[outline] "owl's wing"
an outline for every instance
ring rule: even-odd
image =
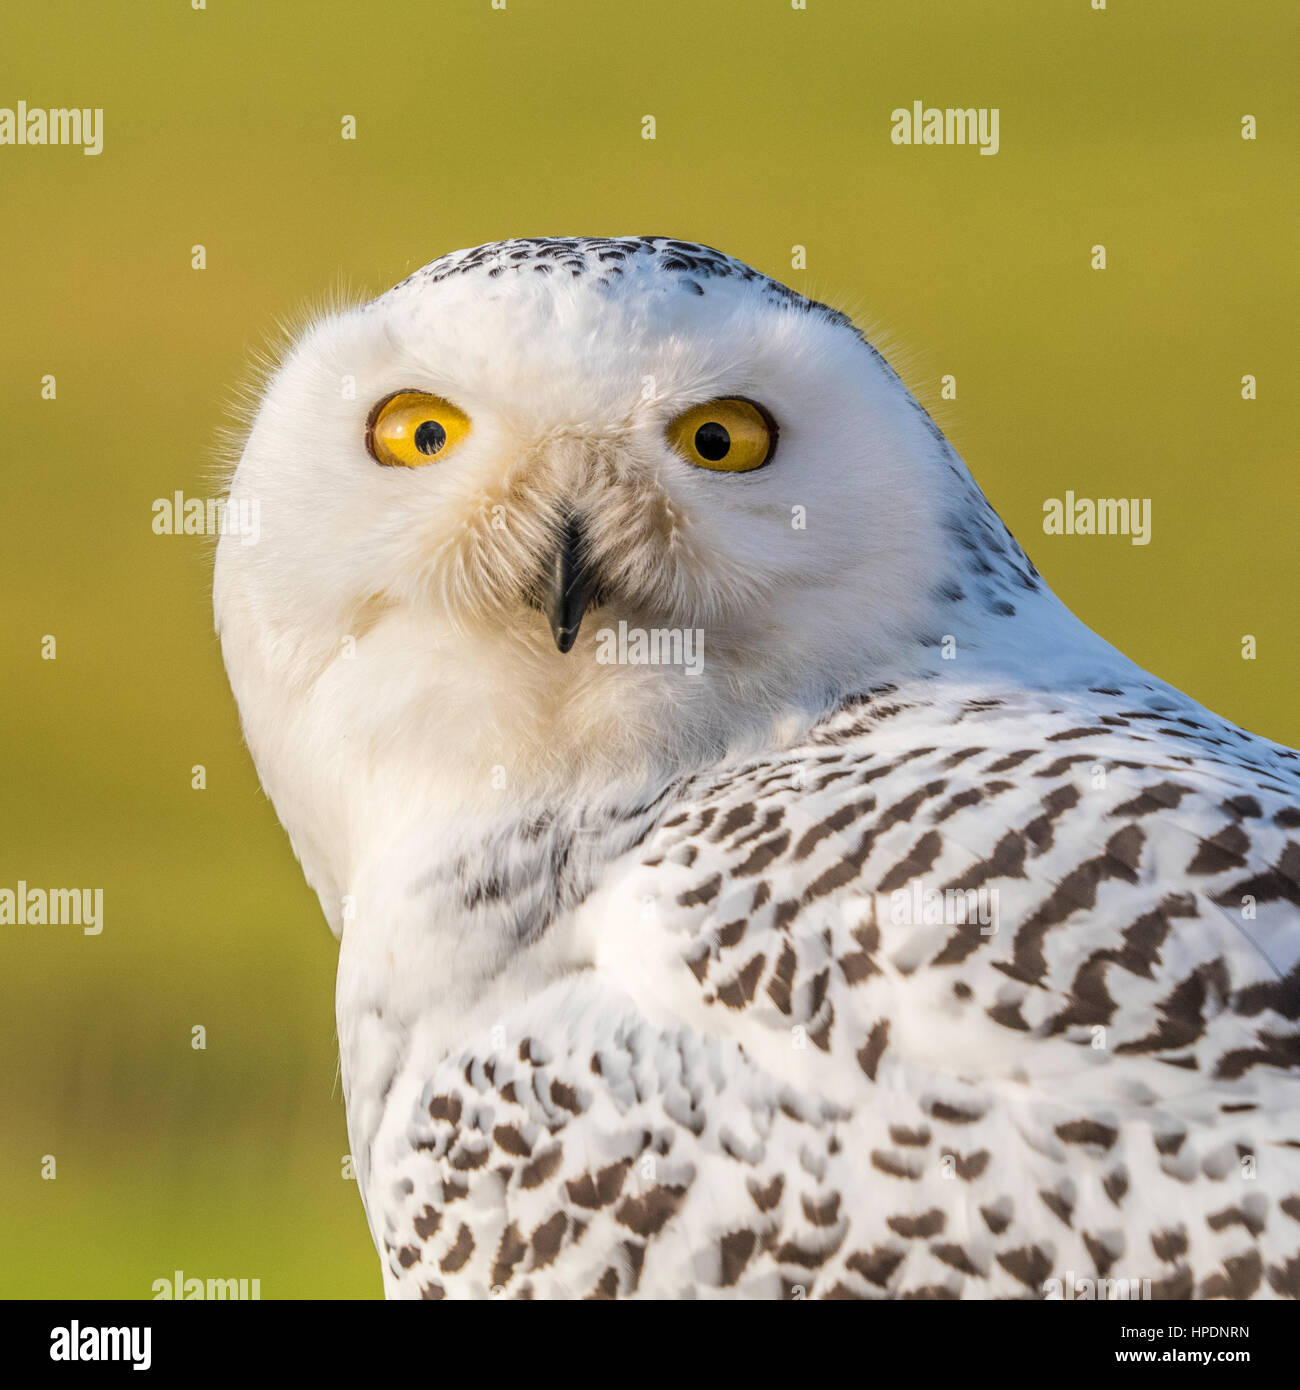
[[[1150,686],[1070,696],[885,690],[847,707],[800,746],[691,781],[645,840],[615,865],[578,913],[595,968],[532,1002],[507,1045],[477,1045],[443,1064],[417,1097],[405,1196],[392,1207],[389,1270],[394,1290],[539,1295],[964,1296],[1300,1296],[1300,797],[1294,757]]]

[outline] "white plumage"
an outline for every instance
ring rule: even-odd
[[[1300,1292],[1300,765],[1294,752],[1240,731],[1139,669],[1080,624],[1050,593],[933,424],[849,322],[713,250],[660,238],[507,241],[442,258],[376,301],[313,325],[268,385],[231,488],[261,503],[260,543],[220,545],[214,598],[225,659],[256,765],[341,945],[337,1005],[349,1132],[388,1294],[401,1297],[1297,1296]],[[721,400],[732,449],[748,427],[775,452],[747,472],[720,471],[673,433],[698,405]],[[703,634],[703,669],[598,660],[620,622],[630,630]],[[427,452],[383,412],[404,392],[436,428]]]

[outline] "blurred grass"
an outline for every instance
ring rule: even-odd
[[[1294,340],[1297,121],[1292,70],[1300,13],[1290,3],[1116,5],[815,0],[801,13],[782,0],[528,0],[385,4],[75,5],[64,0],[0,14],[0,104],[103,106],[104,153],[0,146],[0,460],[4,481],[0,627],[0,885],[103,886],[106,928],[96,939],[66,928],[0,926],[0,1295],[142,1296],[177,1267],[195,1276],[261,1278],[263,1296],[376,1296],[380,1281],[354,1184],[339,1176],[345,1138],[332,1023],[333,946],[244,753],[211,628],[207,542],[151,533],[153,498],[208,494],[227,403],[268,331],[340,282],[374,293],[442,251],[510,235],[660,233],[705,241],[859,315],[943,426],[1063,599],[1134,658],[1248,728],[1297,743]],[[1042,500],[1066,491],[1153,498],[1154,543],[1042,536]],[[890,145],[889,111],[913,102],[1000,107],[1002,152]],[[1109,248],[1105,274],[1087,267],[1094,241]],[[1258,142],[1239,139],[1243,113],[1259,118]],[[1257,635],[1259,660],[1240,660],[1241,634]],[[942,374],[958,377],[958,400],[938,400]],[[1258,376],[1260,400],[1240,401],[1245,372]],[[792,245],[807,246],[808,272],[789,270]],[[342,115],[357,116],[358,140],[340,140]],[[57,376],[57,401],[39,399],[43,374]],[[45,633],[58,637],[57,661],[39,660]],[[642,115],[656,115],[658,140],[640,140]],[[206,245],[208,269],[190,270],[192,244]],[[206,765],[207,790],[189,789],[193,764]],[[41,1180],[43,1154],[57,1156],[57,1180]],[[193,1025],[207,1028],[207,1051],[190,1049]]]

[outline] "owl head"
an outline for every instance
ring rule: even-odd
[[[225,660],[260,774],[301,851],[313,837],[356,836],[348,803],[364,781],[385,806],[486,805],[504,791],[523,801],[692,767],[820,713],[851,687],[890,676],[915,658],[952,560],[942,515],[954,478],[929,422],[885,363],[846,318],[708,247],[660,237],[509,240],[442,257],[370,303],[313,321],[268,379],[230,485],[231,498],[258,504],[258,542],[226,535],[218,546],[214,604]]]

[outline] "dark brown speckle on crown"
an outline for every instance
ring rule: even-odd
[[[751,283],[772,301],[840,323],[856,334],[857,329],[845,314],[808,298],[721,251],[696,243],[659,236],[515,238],[448,253],[424,266],[393,288],[434,285],[452,277],[478,271],[493,279],[512,273],[555,275],[589,279],[612,289],[629,269],[672,276],[684,292],[703,296],[711,282],[733,278]]]

